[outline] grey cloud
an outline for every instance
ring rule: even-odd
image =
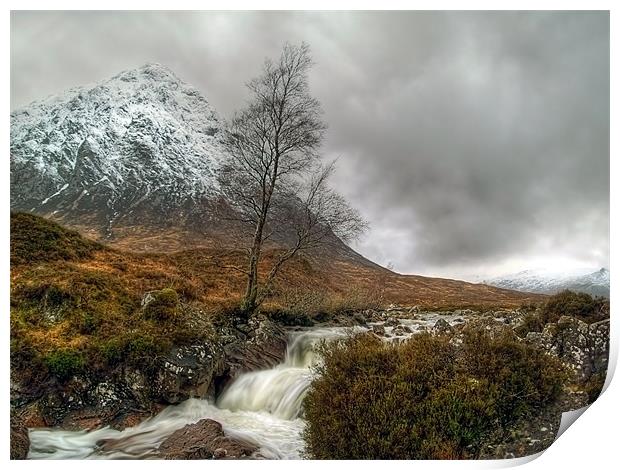
[[[11,15],[11,96],[13,108],[72,86],[97,81],[152,60],[166,64],[182,78],[198,87],[222,114],[229,116],[247,97],[243,84],[258,71],[265,56],[277,56],[284,41],[310,43],[316,63],[311,76],[313,93],[322,101],[329,130],[324,149],[327,157],[340,157],[336,185],[371,220],[372,231],[356,245],[360,251],[384,265],[391,260],[400,271],[467,277],[479,272],[493,274],[509,260],[517,269],[525,269],[530,260],[564,258],[597,266],[609,265],[609,15],[603,12],[269,12],[183,12],[18,12]]]

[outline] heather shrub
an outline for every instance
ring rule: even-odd
[[[176,291],[170,288],[166,288],[161,290],[150,293],[152,297],[144,307],[144,313],[146,318],[161,321],[165,321],[173,319],[178,315],[179,305],[179,297]]]
[[[443,459],[476,458],[484,436],[556,399],[567,376],[559,362],[531,347],[520,343],[511,335],[493,338],[483,331],[465,331],[461,346],[451,343],[449,337],[420,334],[401,344],[388,344],[368,335],[361,335],[323,346],[321,350],[324,360],[303,403],[307,425],[305,430],[306,452],[311,458],[326,459]]]
[[[83,238],[78,232],[64,228],[56,223],[41,217],[25,213],[11,213],[10,222],[10,251],[11,265],[13,266],[59,260],[77,260],[89,257],[97,250],[104,250],[103,246],[95,242]]]
[[[541,316],[544,323],[556,322],[562,316],[573,316],[589,323],[597,321],[606,317],[606,305],[609,302],[600,298],[594,298],[588,294],[566,290],[550,297],[543,308]]]
[[[545,324],[542,319],[540,314],[536,311],[530,311],[525,314],[520,325],[515,328],[515,332],[521,337],[526,337],[528,332],[542,332],[544,328]]]

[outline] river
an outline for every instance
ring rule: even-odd
[[[241,375],[233,381],[215,401],[203,399],[190,399],[178,405],[170,406],[157,415],[144,421],[138,425],[120,431],[107,427],[90,431],[70,431],[59,429],[43,429],[37,428],[29,430],[31,444],[28,457],[32,459],[125,459],[154,458],[160,444],[176,430],[205,418],[220,422],[226,435],[251,443],[259,447],[261,456],[273,459],[303,459],[303,443],[302,434],[305,424],[302,417],[302,402],[312,380],[313,368],[319,359],[315,352],[315,346],[322,340],[330,341],[354,333],[366,331],[376,323],[371,323],[367,326],[314,328],[290,332],[287,351],[284,361],[272,369],[248,372]],[[385,327],[387,341],[392,341],[401,339],[433,326],[440,317],[452,324],[464,321],[460,315],[440,315],[433,313],[426,313],[414,319],[399,319],[400,324],[410,327],[412,333],[392,335],[393,327]]]

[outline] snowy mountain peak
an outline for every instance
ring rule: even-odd
[[[11,208],[55,217],[78,224],[87,219],[89,224],[98,226],[109,235],[112,227],[123,219],[126,224],[139,223],[145,218],[161,218],[162,223],[174,224],[219,195],[216,176],[222,157],[220,141],[221,122],[215,111],[198,90],[182,81],[168,68],[160,64],[147,64],[139,68],[122,72],[95,85],[74,88],[64,93],[34,102],[11,113]]]
[[[605,268],[600,268],[599,270],[583,269],[570,272],[556,272],[546,269],[526,270],[513,274],[497,277],[485,282],[487,284],[503,288],[527,292],[551,294],[567,289],[579,292],[584,292],[596,296],[609,297],[610,281],[610,272]]]

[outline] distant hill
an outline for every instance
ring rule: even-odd
[[[610,292],[610,274],[607,269],[602,268],[598,270],[584,274],[560,274],[537,270],[528,270],[513,274],[485,281],[486,284],[498,287],[520,291],[547,294],[552,294],[567,289],[579,292],[583,292],[595,296],[599,296],[609,298]]]

